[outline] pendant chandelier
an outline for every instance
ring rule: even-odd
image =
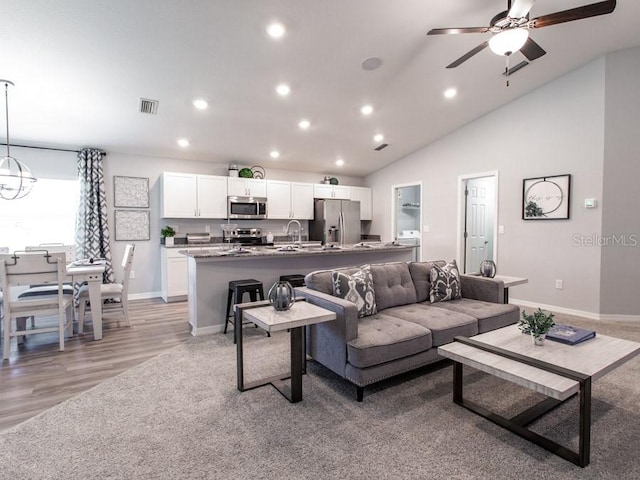
[[[8,89],[9,85],[14,86],[13,82],[6,80],[0,80],[0,83],[4,83],[5,88],[6,124],[6,155],[0,161],[0,198],[6,200],[12,200],[21,198],[27,195],[31,190],[36,180],[29,169],[25,164],[14,158],[10,154],[9,120],[8,105]]]

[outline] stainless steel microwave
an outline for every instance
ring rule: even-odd
[[[228,219],[267,219],[267,199],[263,197],[228,196]]]

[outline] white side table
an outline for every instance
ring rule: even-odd
[[[509,288],[511,287],[528,283],[528,279],[519,277],[500,275],[495,275],[494,279],[504,281],[504,302],[505,304],[509,303]]]
[[[304,339],[304,326],[333,320],[337,317],[334,312],[301,300],[294,303],[289,311],[276,311],[267,301],[238,304],[235,308],[235,325],[241,325],[246,320],[254,323],[270,333],[290,329],[291,343],[291,372],[251,382],[244,382],[243,363],[243,328],[235,328],[237,355],[237,386],[239,391],[244,391],[270,384],[275,388],[292,403],[296,403],[302,400],[302,376],[305,362],[303,345]],[[283,380],[291,378],[291,383],[290,387],[284,384]]]

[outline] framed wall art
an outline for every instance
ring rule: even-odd
[[[115,241],[137,241],[150,240],[150,210],[115,210]]]
[[[543,177],[523,179],[522,219],[526,220],[554,220],[569,219],[570,213],[570,194],[571,174]]]
[[[149,179],[145,177],[114,176],[114,206],[117,208],[149,208]]]

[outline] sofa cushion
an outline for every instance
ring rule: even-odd
[[[332,270],[318,270],[310,273],[305,276],[305,283],[306,287],[316,291],[319,291],[326,294],[333,295],[333,284],[332,275],[334,271],[344,272],[350,275],[360,270],[360,267],[350,267]]]
[[[436,265],[432,266],[430,274],[430,303],[442,302],[457,299],[461,297],[460,276],[456,262],[453,260],[443,267]]]
[[[416,301],[421,302],[428,300],[430,292],[430,274],[433,263],[442,267],[446,266],[446,262],[439,260],[438,261],[428,262],[413,262],[409,263],[409,269],[416,291],[417,298]]]
[[[519,306],[508,304],[500,304],[462,298],[461,299],[430,305],[434,308],[439,308],[466,314],[475,317],[478,321],[478,333],[484,333],[499,328],[517,323],[520,314]]]
[[[432,334],[432,342],[433,346],[440,346],[452,342],[455,336],[472,336],[478,334],[478,326],[476,318],[466,314],[445,309],[437,308],[428,303],[416,303],[418,304],[406,305],[386,310],[385,314],[415,323],[429,329]]]
[[[382,311],[387,308],[416,302],[416,291],[409,270],[408,264],[403,262],[372,265],[371,270],[373,278],[378,311]]]
[[[364,368],[388,362],[424,351],[432,347],[431,332],[426,328],[415,323],[406,321],[383,313],[378,314],[360,319],[358,323],[358,337],[347,343],[347,362],[357,368]]]
[[[358,309],[358,317],[362,317],[371,315],[377,313],[375,295],[370,267],[369,265],[365,265],[359,270],[351,275],[342,271],[335,271],[332,273],[333,287],[333,295],[344,299],[350,301],[356,305]]]

